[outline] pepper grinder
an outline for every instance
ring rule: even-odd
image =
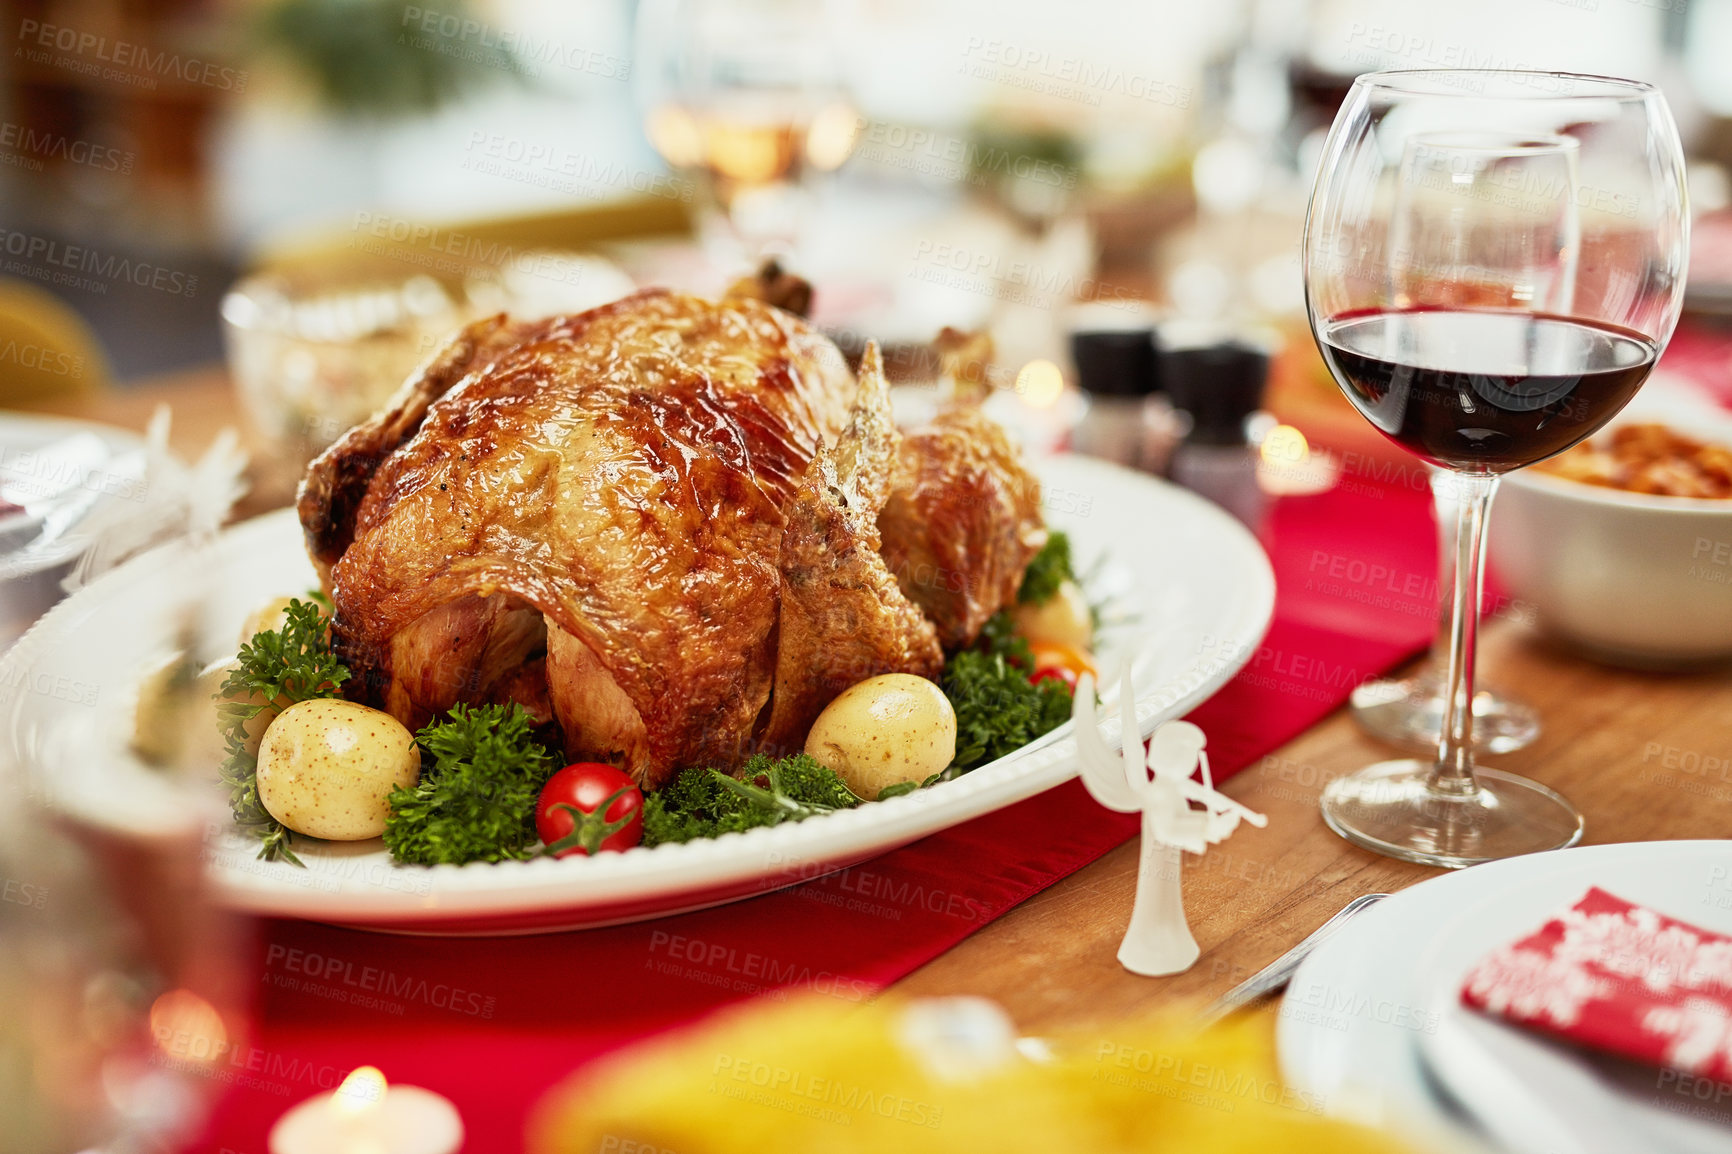
[[[1174,482],[1214,501],[1256,531],[1261,523],[1267,500],[1257,481],[1258,450],[1250,435],[1250,425],[1259,413],[1268,377],[1269,353],[1244,340],[1231,338],[1164,349],[1160,359],[1160,373],[1175,410],[1188,419],[1188,429],[1172,456],[1170,475]]]
[[[1131,467],[1159,471],[1165,460],[1149,461],[1148,412],[1152,408],[1166,414],[1170,425],[1170,408],[1160,390],[1155,332],[1152,322],[1110,326],[1097,319],[1093,325],[1072,330],[1070,348],[1079,387],[1088,401],[1085,413],[1072,430],[1073,450]]]

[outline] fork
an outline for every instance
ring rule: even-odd
[[[1284,989],[1301,964],[1316,948],[1335,934],[1353,917],[1388,895],[1383,893],[1372,893],[1354,899],[1321,926],[1271,963],[1215,1001],[1202,1012],[1199,1025],[1206,1027],[1212,1025],[1230,1013],[1269,995]]]

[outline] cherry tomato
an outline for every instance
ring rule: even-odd
[[[1037,685],[1044,680],[1050,679],[1061,682],[1074,693],[1077,687],[1078,675],[1070,669],[1049,666],[1036,669],[1030,676],[1030,682]]]
[[[1030,644],[1034,669],[1030,676],[1030,681],[1039,681],[1045,676],[1055,676],[1073,689],[1081,675],[1086,672],[1098,678],[1098,672],[1090,654],[1073,646],[1060,643],[1043,642]]]
[[[600,763],[577,763],[561,769],[550,778],[539,795],[536,810],[536,829],[545,846],[542,852],[559,858],[576,853],[592,855],[602,850],[623,851],[641,843],[643,794],[634,781],[617,767]]]

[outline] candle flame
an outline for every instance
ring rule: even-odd
[[[212,1063],[227,1050],[227,1032],[221,1015],[212,1004],[191,990],[177,987],[162,994],[152,1004],[148,1015],[152,1036],[159,1049],[172,1058],[204,1064]]]
[[[333,1095],[335,1108],[344,1115],[352,1117],[371,1112],[379,1107],[384,1098],[388,1082],[380,1069],[370,1065],[356,1068],[349,1073]]]
[[[1015,389],[1032,408],[1049,408],[1058,401],[1063,391],[1064,384],[1062,371],[1052,361],[1036,359],[1025,364],[1016,376]]]
[[[1309,455],[1308,441],[1302,431],[1295,427],[1287,425],[1277,425],[1264,438],[1260,449],[1262,460],[1272,466],[1287,465],[1292,466],[1301,465]]]
[[[684,168],[697,166],[703,159],[703,142],[701,131],[694,118],[683,109],[673,105],[665,105],[654,110],[647,119],[647,133],[653,146],[672,166]]]
[[[822,171],[831,171],[841,166],[854,150],[860,122],[852,106],[838,101],[825,106],[813,119],[809,128],[806,146],[807,158],[814,167]]]
[[[1263,492],[1279,496],[1301,496],[1325,492],[1334,486],[1340,474],[1340,463],[1330,452],[1312,449],[1302,431],[1290,425],[1276,425],[1263,438],[1260,444],[1257,478]]]

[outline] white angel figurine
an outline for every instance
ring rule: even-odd
[[[1260,828],[1268,819],[1214,790],[1202,729],[1186,721],[1168,721],[1153,731],[1146,759],[1135,718],[1135,697],[1128,660],[1121,679],[1122,752],[1111,751],[1097,728],[1093,679],[1087,675],[1079,679],[1072,708],[1082,781],[1092,796],[1104,806],[1120,812],[1141,812],[1141,853],[1136,894],[1130,923],[1117,955],[1123,967],[1135,973],[1151,976],[1177,974],[1190,968],[1201,953],[1187,924],[1181,893],[1181,850],[1199,854],[1229,836],[1243,819]],[[1192,776],[1201,763],[1201,782]]]

